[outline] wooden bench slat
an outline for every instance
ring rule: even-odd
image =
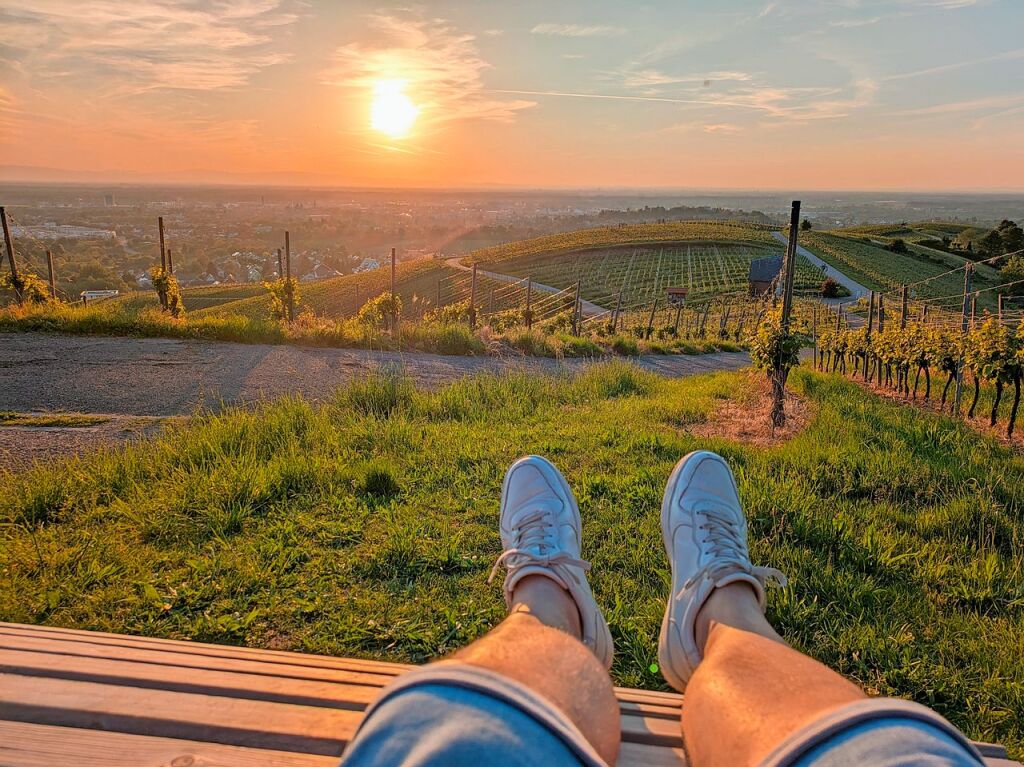
[[[79,767],[255,767],[337,767],[338,757],[232,746],[203,742],[17,722],[0,721],[0,763],[7,767],[53,767],[57,765],[75,765]]]
[[[128,733],[275,750],[338,756],[361,720],[362,712],[239,699],[226,700],[212,696],[73,681],[0,674],[0,719]]]
[[[170,653],[214,657],[258,660],[269,663],[279,663],[319,668],[333,668],[395,676],[416,667],[411,665],[291,652],[282,652],[225,645],[214,645],[189,641],[161,639],[46,627],[42,632],[39,627],[0,623],[0,635],[11,635],[46,638],[74,643],[154,649]]]

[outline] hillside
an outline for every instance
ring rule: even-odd
[[[804,433],[769,450],[702,434],[723,433],[716,416],[724,402],[746,409],[759,386],[743,373],[666,381],[620,363],[571,378],[522,373],[465,379],[435,391],[417,390],[405,379],[372,378],[355,383],[318,405],[294,398],[192,419],[152,441],[0,478],[0,619],[212,642],[418,662],[438,658],[478,637],[504,616],[499,587],[486,579],[500,548],[496,520],[502,472],[521,453],[539,452],[555,458],[579,496],[593,588],[608,617],[618,650],[612,674],[618,684],[664,689],[656,664],[656,641],[670,574],[660,544],[658,509],[665,480],[677,459],[694,448],[718,449],[732,461],[750,517],[753,558],[787,572],[791,587],[769,594],[769,615],[787,640],[878,694],[903,696],[935,707],[973,738],[1000,741],[1019,754],[1024,746],[1024,689],[1020,680],[1022,539],[1020,457],[962,424],[878,398],[851,382],[799,370],[790,379],[813,415]]]
[[[825,232],[817,231],[801,232],[800,241],[802,245],[828,263],[869,288],[877,290],[898,291],[902,285],[928,281],[912,287],[913,295],[919,298],[950,298],[950,304],[956,304],[955,297],[963,292],[964,280],[963,270],[946,273],[961,268],[967,261],[961,257],[916,245],[909,245],[911,253],[899,254],[886,249],[884,245],[892,241],[879,239],[881,235],[852,234],[848,229]],[[990,288],[1000,283],[998,271],[986,265],[975,265],[974,290]],[[979,306],[992,309],[995,304],[995,291],[979,295]]]

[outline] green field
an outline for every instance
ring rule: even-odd
[[[652,666],[670,574],[661,550],[658,510],[664,483],[675,461],[694,448],[718,449],[732,462],[750,516],[753,557],[788,573],[791,586],[769,595],[769,617],[788,640],[876,693],[907,697],[934,707],[975,738],[1003,742],[1018,758],[1024,751],[1024,682],[1022,678],[1024,533],[1024,459],[959,423],[877,398],[848,381],[797,370],[790,379],[815,412],[808,430],[778,448],[762,449],[690,433],[725,400],[750,397],[751,381],[744,373],[665,381],[619,362],[567,380],[524,373],[464,380],[435,392],[419,391],[403,380],[376,378],[355,383],[321,406],[294,399],[195,418],[152,441],[0,478],[0,620],[418,662],[448,654],[494,626],[505,613],[499,587],[485,581],[500,547],[496,526],[501,475],[514,458],[529,451],[547,455],[563,468],[579,497],[594,591],[607,613],[618,650],[612,676],[622,685],[665,688]]]
[[[689,289],[688,302],[727,293],[746,293],[750,262],[757,258],[781,254],[781,244],[776,242],[776,247],[726,242],[695,242],[660,246],[631,246],[599,249],[567,254],[527,256],[503,261],[493,267],[504,273],[524,277],[559,288],[568,288],[580,280],[582,297],[609,309],[615,307],[620,290],[624,306],[648,304],[656,297],[663,298],[666,287],[685,287]],[[799,290],[819,289],[823,279],[819,270],[800,258],[795,286]]]
[[[927,299],[949,299],[938,303],[952,307],[957,305],[964,286],[964,273],[962,269],[949,274],[944,273],[964,266],[965,258],[911,245],[912,254],[900,254],[894,253],[877,244],[864,242],[860,239],[838,233],[810,231],[801,233],[799,243],[834,267],[872,290],[899,291],[902,285],[929,279],[931,281],[912,287],[912,297]],[[1000,283],[998,271],[985,265],[975,265],[974,290],[990,288]],[[990,291],[979,296],[979,307],[994,308],[996,292]]]
[[[546,256],[596,248],[623,245],[642,245],[651,243],[712,242],[755,243],[775,247],[779,244],[772,236],[772,228],[754,224],[727,222],[672,222],[674,223],[624,225],[586,229],[551,235],[490,247],[475,251],[462,260],[467,264],[474,261],[491,264],[487,267],[496,270],[496,262],[541,255]]]

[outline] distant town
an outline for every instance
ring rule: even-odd
[[[33,271],[45,275],[47,250],[53,254],[58,287],[65,296],[76,297],[84,292],[129,291],[151,288],[149,271],[159,260],[157,217],[164,219],[166,244],[180,283],[185,286],[255,283],[277,276],[285,230],[290,232],[293,275],[305,282],[376,269],[389,261],[391,247],[402,261],[461,254],[474,249],[550,233],[595,226],[667,220],[739,220],[783,224],[790,195],[766,193],[686,193],[409,190],[261,189],[238,187],[188,187],[41,185],[8,183],[0,185],[0,199],[7,207],[19,253]],[[804,210],[814,225],[826,226],[936,219],[991,225],[1004,218],[1022,218],[1024,199],[1016,195],[890,195],[813,193],[805,196]]]

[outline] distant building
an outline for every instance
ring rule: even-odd
[[[12,235],[16,237],[28,236],[43,240],[70,239],[116,239],[116,232],[111,230],[104,230],[95,228],[69,225],[59,225],[53,222],[49,222],[42,226],[31,226],[25,227],[11,226]]]
[[[104,194],[104,207],[115,207],[115,196],[112,194]]]
[[[341,276],[341,273],[336,270],[321,263],[317,263],[312,270],[301,277],[301,282],[310,282],[333,277]]]
[[[354,269],[354,273],[360,273],[375,270],[380,268],[380,262],[375,259],[369,258],[364,258],[362,262]]]
[[[684,287],[668,287],[666,290],[667,303],[671,306],[680,306],[685,305],[686,297],[688,293],[688,288]]]
[[[112,298],[119,295],[119,290],[84,290],[80,294],[83,304],[93,301]]]
[[[783,258],[779,256],[772,256],[753,260],[750,265],[748,277],[749,287],[749,293],[751,297],[764,295],[771,290],[782,270]]]

